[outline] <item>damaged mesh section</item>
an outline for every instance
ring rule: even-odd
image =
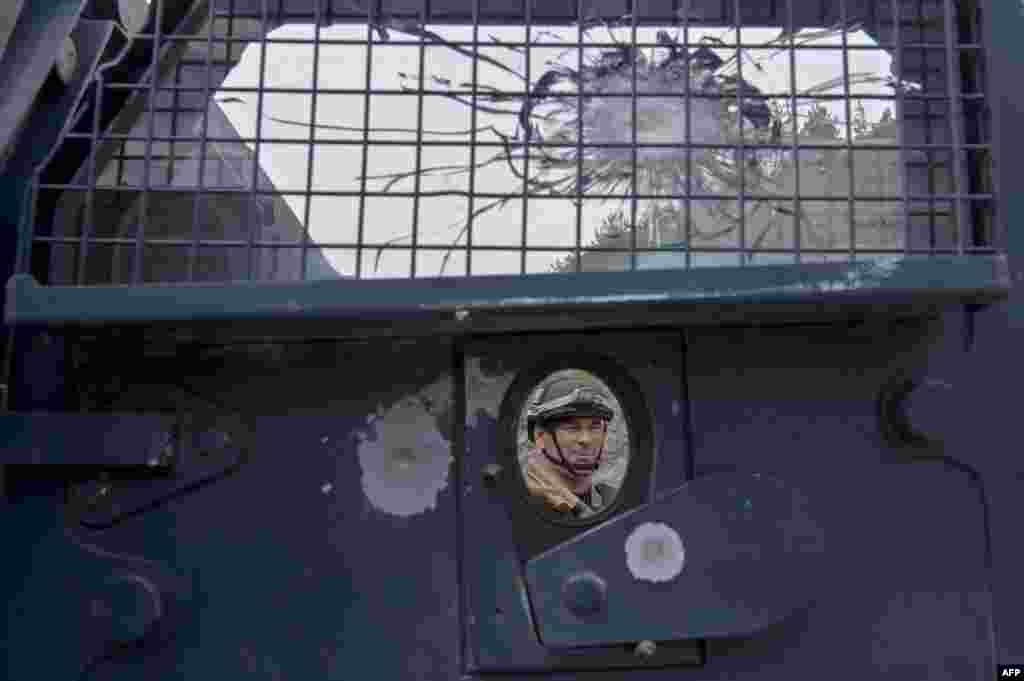
[[[133,50],[98,71],[90,88],[99,110],[70,126],[62,145],[82,147],[78,165],[50,163],[37,176],[29,269],[43,283],[84,285],[159,282],[397,278],[780,264],[996,251],[989,120],[978,9],[950,0],[778,0],[675,0],[671,2],[492,2],[488,0],[385,0],[365,7],[360,0],[213,0],[192,6],[191,23],[161,20],[183,14],[175,0],[153,0],[135,44],[158,48]]]

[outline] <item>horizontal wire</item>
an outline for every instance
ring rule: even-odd
[[[898,48],[895,43],[877,43],[870,45],[816,45],[810,44],[800,45],[795,48],[764,43],[708,42],[684,43],[680,41],[676,45],[684,48],[698,48],[705,47],[712,50],[742,49],[747,50],[771,50],[779,52],[793,52],[826,50],[841,51],[883,51]],[[611,48],[620,47],[621,43],[606,41],[580,42],[576,41],[528,41],[499,39],[495,42],[480,43],[480,48],[526,48]],[[368,43],[365,39],[320,38],[319,45],[364,46]],[[386,41],[374,41],[374,48],[419,46],[419,40],[390,39]],[[210,41],[214,45],[250,44],[260,42],[258,38],[230,37],[214,38]],[[311,45],[315,40],[307,38],[267,38],[266,44],[299,45]],[[206,44],[207,38],[195,35],[164,36],[160,39],[165,42],[190,42]],[[908,43],[901,45],[905,49],[945,50],[945,43]],[[472,41],[446,40],[442,43],[428,43],[426,47],[473,47]],[[961,43],[955,48],[963,50],[983,50],[985,45],[978,43]],[[636,48],[664,48],[662,43],[637,41]]]
[[[542,252],[569,253],[575,250],[575,245],[551,246],[528,246],[524,248],[521,244],[460,246],[431,244],[408,245],[370,242],[362,243],[316,241],[315,246],[322,250],[344,250],[453,251],[471,250],[513,252]],[[792,248],[744,247],[732,246],[696,246],[689,248],[667,246],[659,248],[635,248],[636,253],[660,254],[690,250],[695,253],[738,253],[742,251],[758,254],[772,254],[797,255]],[[877,254],[890,253],[896,255],[909,254],[934,255],[956,255],[960,253],[959,248],[886,249],[862,246],[861,253]],[[301,250],[303,243],[253,241],[253,247],[262,251],[287,250]],[[202,249],[248,248],[250,242],[246,240],[219,240],[199,243]],[[189,248],[194,242],[184,239],[147,239],[144,243],[151,246]],[[634,252],[633,248],[604,246],[584,246],[580,248],[584,252],[619,253],[628,254]],[[824,254],[849,255],[849,248],[803,248],[800,254],[815,253]],[[78,241],[72,237],[36,237],[35,242],[52,244],[77,245]],[[99,238],[91,240],[94,245],[113,245],[136,244],[135,239],[125,238]],[[974,246],[964,250],[977,254],[995,254],[999,252],[995,247]]]
[[[420,144],[428,146],[465,148],[476,147],[531,149],[551,148],[576,149],[578,144],[567,142],[506,142],[457,142],[438,140],[423,140]],[[412,140],[372,139],[368,142],[352,140],[317,139],[314,144],[345,146],[416,146]],[[665,149],[683,149],[734,150],[736,145],[707,143],[640,143],[634,145],[638,148]],[[201,142],[201,137],[156,135],[150,138],[117,134],[100,136],[99,141],[115,141],[144,142],[148,139],[158,142]],[[304,138],[259,137],[260,142],[285,146],[310,146]],[[854,144],[853,151],[898,151],[900,147],[894,144]],[[633,148],[633,144],[624,142],[587,142],[583,149]],[[906,144],[904,149],[930,151],[952,151],[951,144]],[[846,147],[839,144],[798,144],[798,150],[828,150],[845,151]],[[770,150],[787,151],[792,149],[791,145],[752,142],[745,146],[759,150]],[[254,143],[257,138],[206,137],[206,141],[212,143]],[[991,143],[962,145],[960,149],[971,149],[989,151],[993,148]],[[88,134],[68,134],[67,139],[92,139]],[[933,120],[944,120],[943,116],[935,116]],[[451,134],[439,130],[438,134]]]
[[[251,190],[247,188],[215,188],[208,185],[203,187],[203,195],[250,195],[274,197],[315,197],[319,196],[336,197],[358,196],[400,198],[459,196],[469,197],[470,192],[455,190],[422,191],[418,192],[402,191],[312,190]],[[995,195],[990,193],[951,193],[943,194],[863,195],[855,195],[854,200],[862,202],[897,202],[906,198],[911,201],[950,201],[960,199],[979,201],[995,200]],[[726,201],[739,199],[739,194],[724,193],[656,194],[636,192],[637,199],[681,199],[686,198],[711,201]],[[197,186],[176,187],[168,186],[154,186],[145,191],[140,187],[110,186],[96,185],[93,189],[127,194],[158,193],[176,194],[191,193]],[[850,196],[837,194],[825,195],[801,194],[801,200],[824,202],[846,203]],[[630,198],[633,194],[608,194],[588,193],[583,196],[584,201],[607,201]],[[762,201],[780,201],[792,198],[791,194],[759,194],[745,193],[748,199]],[[482,198],[509,199],[522,198],[521,193],[477,192],[473,196]],[[576,201],[576,195],[532,194],[528,199]],[[41,185],[40,189],[86,190],[91,187],[81,185]]]
[[[469,89],[382,88],[378,89],[317,87],[315,95],[373,95],[395,97],[425,95],[438,97],[481,95],[491,98],[524,99],[528,96],[521,90],[486,89],[480,92]],[[620,99],[681,98],[678,91],[652,92],[612,92],[592,91],[584,88],[584,95],[599,99]],[[310,95],[315,94],[313,88],[267,86],[261,91],[265,94],[293,94]],[[744,99],[755,101],[791,98],[794,94],[787,92],[744,94]],[[813,94],[796,93],[798,100],[809,102],[832,100],[845,101],[844,95]],[[905,101],[948,101],[953,98],[945,94],[922,93],[914,95],[905,95]],[[198,86],[167,85],[157,88],[157,92],[205,92],[205,88]],[[702,100],[736,99],[734,95],[727,93],[702,92],[689,95],[691,99]],[[254,86],[226,86],[218,89],[218,93],[233,93],[258,94],[261,90]],[[872,101],[896,101],[896,95],[882,95],[865,93],[851,96],[851,101],[863,100]],[[104,89],[148,92],[149,88],[135,84],[110,83],[104,85]],[[959,94],[959,98],[965,100],[983,100],[988,97],[984,92]],[[576,89],[559,90],[553,97],[574,96]],[[224,103],[236,103],[225,99]],[[510,115],[518,111],[509,110]]]

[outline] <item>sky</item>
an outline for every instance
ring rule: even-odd
[[[313,84],[313,46],[309,44],[271,44],[267,45],[261,137],[295,139],[293,144],[261,144],[258,152],[261,165],[280,191],[304,191],[309,177],[308,128],[271,121],[268,116],[307,122],[311,117],[312,95],[273,92],[273,88],[311,88]],[[472,243],[508,247],[508,252],[473,251],[471,274],[503,274],[520,272],[523,201],[517,200],[476,219]],[[527,246],[565,246],[565,252],[528,254],[527,273],[545,272],[576,243],[576,208],[569,199],[527,201]],[[361,146],[314,145],[312,189],[359,191],[362,156]],[[317,242],[357,240],[358,197],[314,197],[309,207],[310,237]],[[394,243],[411,244],[413,198],[367,197],[364,242],[380,242],[407,237]],[[318,88],[366,89],[366,49],[356,45],[320,45]],[[421,245],[448,245],[454,240],[469,209],[465,197],[450,196],[421,199],[418,238]],[[316,103],[317,123],[353,127],[355,131],[317,130],[317,139],[362,139],[364,95],[319,94]],[[418,75],[418,47],[373,43],[372,87],[399,89],[402,84],[415,85],[416,80],[403,80],[398,74]],[[838,36],[815,44],[837,46],[835,50],[796,50],[796,79],[798,92],[843,74],[842,42]],[[743,78],[765,93],[787,95],[791,90],[788,51],[748,50],[750,59],[761,63],[761,70],[744,61]],[[398,147],[371,146],[368,162],[369,176],[415,170],[415,133],[373,131],[370,140],[406,140],[411,145]],[[380,95],[371,97],[370,128],[417,128],[417,97]],[[470,108],[441,96],[424,97],[423,129],[451,133],[470,129]],[[447,47],[431,46],[425,51],[425,78],[436,75],[457,83],[472,80],[472,60]],[[221,105],[243,137],[256,137],[257,94],[220,92],[216,98],[241,98]],[[260,48],[256,43],[248,47],[221,87],[257,87],[260,75]],[[847,51],[850,73],[890,74],[891,57],[881,49]],[[496,164],[476,173],[475,191],[517,191],[522,185],[504,164]],[[382,256],[377,270],[364,257],[362,277],[409,277],[410,253],[390,250]],[[552,59],[574,66],[578,54],[556,46],[531,49],[531,83],[535,83]],[[454,147],[423,147],[421,166],[469,164],[469,149]],[[587,202],[582,221],[583,244],[590,243],[603,216],[616,207],[614,203]],[[479,83],[502,89],[523,89],[520,80],[482,61],[478,68]],[[467,175],[447,176],[422,177],[420,191],[468,190]],[[321,29],[321,39],[366,39],[366,26],[338,25]],[[439,276],[443,252],[420,252],[415,276]],[[340,273],[355,274],[355,252],[325,249],[325,256]],[[491,45],[481,52],[525,73],[523,54]],[[524,27],[480,27],[480,39],[524,40]],[[270,38],[313,39],[315,28],[309,25],[287,25],[269,34]],[[515,132],[515,117],[478,113],[477,128],[493,124],[507,134]],[[565,40],[575,40],[575,29],[534,26],[534,39],[553,40],[551,33]],[[778,36],[778,29],[747,29],[742,30],[743,43],[764,43]],[[472,40],[472,27],[429,26],[447,39]],[[690,30],[691,44],[706,35],[733,41],[736,35],[727,29]],[[876,122],[892,101],[862,100],[869,120]],[[893,90],[879,84],[851,85],[851,94],[893,95]],[[455,253],[444,274],[465,275],[465,257]],[[307,208],[304,197],[290,195],[286,200],[302,221]],[[869,36],[859,32],[847,34],[848,45],[875,46]],[[823,102],[840,121],[847,119],[844,102]],[[468,143],[469,136],[424,135],[424,139]],[[638,29],[638,42],[654,42],[656,29]],[[477,160],[491,157],[499,149],[477,147]],[[412,178],[393,186],[394,191],[413,191]],[[383,189],[382,181],[368,181],[367,190]],[[615,32],[618,40],[629,41],[629,29]],[[593,40],[608,41],[607,33],[593,32]],[[392,39],[410,39],[408,35],[391,31]],[[477,198],[476,209],[487,200]],[[842,94],[842,85],[830,94]],[[498,139],[484,134],[477,139]]]

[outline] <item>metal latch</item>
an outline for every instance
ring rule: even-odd
[[[775,476],[757,473],[719,473],[691,481],[656,501],[610,521],[527,562],[525,569],[527,591],[540,639],[548,648],[560,648],[749,635],[777,622],[814,600],[823,575],[824,532],[812,516],[805,496]]]

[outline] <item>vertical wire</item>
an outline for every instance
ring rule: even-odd
[[[583,62],[584,20],[584,0],[577,0],[577,73],[579,74],[577,82],[577,113],[576,138],[577,154],[577,180],[575,257],[575,272],[582,272],[582,223],[583,201],[584,192],[582,187],[583,177],[583,139],[585,132],[583,128],[584,114],[583,84],[584,78]],[[529,70],[527,72],[529,78]]]
[[[891,0],[893,11],[893,26],[895,82],[896,99],[899,112],[896,122],[897,138],[900,172],[902,183],[902,197],[904,221],[904,256],[909,256],[911,245],[911,228],[912,224],[909,199],[910,181],[908,165],[909,161],[906,143],[907,111],[903,84],[905,80],[905,75],[903,71],[903,41],[902,37],[900,3],[904,0]]]
[[[145,158],[143,172],[143,192],[140,200],[139,215],[135,244],[135,255],[133,265],[132,284],[141,283],[144,252],[144,245],[151,181],[152,150],[156,116],[155,97],[157,82],[159,78],[159,57],[164,4],[165,0],[156,0],[156,7],[153,16],[152,50],[151,69],[147,106],[148,114],[147,136],[145,144]],[[90,182],[95,182],[95,178],[90,178]]]
[[[631,105],[632,109],[631,128],[631,159],[632,163],[631,182],[631,226],[630,271],[635,271],[637,267],[637,237],[638,231],[637,218],[638,202],[637,193],[638,157],[638,103],[637,80],[638,59],[637,36],[638,15],[637,0],[630,0],[631,28],[631,41],[630,50],[632,71],[631,76]]]
[[[233,54],[233,47],[234,43],[231,36],[234,36],[236,0],[229,0],[229,4],[227,22],[227,29],[226,49],[229,63]],[[216,186],[220,187],[224,187],[224,167],[226,162],[222,154],[216,165],[217,169]],[[241,186],[240,191],[244,190],[244,186]],[[243,40],[238,42],[244,44]]]
[[[849,254],[851,263],[856,261],[857,249],[855,217],[855,173],[854,155],[852,139],[852,107],[849,77],[850,79],[848,33],[847,0],[839,0],[840,13],[842,51],[844,98],[846,125],[846,145],[848,176],[848,186]]]
[[[477,99],[479,72],[479,10],[480,0],[472,0],[472,22],[473,26],[472,37],[473,58],[471,67],[472,73],[471,81],[472,85],[470,119],[470,173],[468,183],[468,206],[466,232],[466,277],[471,274],[472,249],[474,224],[477,134]],[[524,184],[528,176],[527,161],[524,161]],[[524,0],[527,5],[527,19],[530,19],[529,8],[532,0]],[[524,231],[526,206],[524,201]],[[529,157],[529,150],[527,146],[525,157]],[[529,45],[527,49],[527,59],[529,59]],[[529,87],[527,82],[527,93]]]
[[[692,94],[691,89],[692,69],[690,49],[689,28],[690,16],[692,4],[691,0],[684,0],[683,33],[685,80],[684,78],[685,138],[686,175],[685,184],[685,231],[686,247],[684,253],[686,269],[692,268],[692,175],[693,171],[692,154]]]
[[[368,167],[370,118],[372,81],[372,66],[373,34],[376,17],[377,0],[367,0],[366,53],[365,84],[362,151],[362,170],[360,178],[359,209],[359,218],[357,228],[356,253],[356,266],[355,277],[359,280],[362,276],[362,259],[364,242],[366,190]]]
[[[532,31],[533,27],[532,6],[533,0],[523,0],[526,27],[525,74],[526,109],[529,113],[527,120],[527,125],[532,127],[533,100],[530,95],[532,75],[531,70],[531,56],[533,40]],[[521,233],[521,273],[525,275],[526,271],[527,231],[529,204],[528,196],[529,182],[529,166],[530,150],[528,144],[524,156],[523,179],[523,199]],[[478,18],[474,17],[474,55],[477,48],[476,42],[477,36]],[[474,97],[476,90],[476,81],[477,75],[474,70]],[[525,135],[525,139],[533,141],[532,134]],[[472,126],[475,132],[476,124],[475,119]],[[476,103],[474,99],[474,113]]]
[[[419,219],[421,198],[421,182],[424,105],[425,51],[426,38],[420,34],[418,50],[418,81],[420,85],[417,94],[417,114],[414,185],[413,191],[412,236],[410,255],[410,278],[416,278],[417,267]],[[425,27],[429,20],[429,0],[421,0],[420,9],[420,23]]]
[[[965,145],[978,145],[974,150],[964,150],[969,194],[989,192],[990,187],[985,181],[984,163],[980,160],[984,152],[980,147],[987,138],[987,124],[984,113],[986,101],[971,98],[971,105],[963,104],[968,110],[964,110]],[[982,49],[964,48],[965,44],[979,44],[980,28],[978,24],[979,8],[968,5],[960,18],[961,22],[966,22],[966,35],[961,31],[958,42],[961,65],[961,96],[983,94],[984,72],[983,53]],[[968,249],[972,250],[979,247],[992,248],[994,244],[990,223],[984,213],[984,203],[972,198],[968,199],[971,233]],[[971,93],[962,92],[969,84]],[[969,56],[964,60],[963,51],[968,51]]]
[[[314,23],[313,63],[309,137],[307,143],[307,176],[304,197],[304,215],[302,224],[300,253],[301,257],[300,266],[300,281],[305,281],[307,277],[307,266],[311,220],[312,186],[315,160],[317,111],[321,34],[322,14],[322,5],[319,1],[314,3]],[[273,250],[275,259],[280,248],[275,246]]]
[[[979,45],[976,55],[975,68],[975,76],[979,87],[984,89],[985,98],[979,105],[977,115],[981,118],[978,142],[988,148],[976,151],[981,167],[978,171],[984,173],[986,191],[994,196],[1001,196],[999,175],[993,168],[991,107],[989,102],[991,71],[988,61],[988,52],[982,46],[990,44],[986,39],[985,23],[983,19],[983,11],[980,5],[975,5],[972,15],[972,42]],[[990,199],[985,202],[984,214],[987,222],[985,232],[988,242],[987,247],[1005,250],[1006,239],[1004,222],[997,220],[993,214],[995,210],[994,202]]]
[[[955,194],[958,236],[957,241],[957,251],[960,256],[964,254],[967,235],[967,220],[964,177],[962,132],[960,127],[963,116],[959,77],[959,47],[954,44],[959,42],[959,38],[955,41],[953,32],[958,30],[953,13],[952,0],[944,0],[944,13],[947,81],[948,95],[950,99],[950,122],[952,138],[955,185]]]
[[[127,141],[122,141],[120,147],[120,152],[118,157],[116,187],[115,191],[116,201],[116,208],[120,212],[122,208],[122,203],[121,196],[125,193],[119,190],[125,186],[127,170],[126,167],[127,145]],[[111,284],[119,283],[120,277],[115,276],[118,274],[117,269],[125,252],[125,246],[120,243],[112,244]]]
[[[936,170],[933,161],[935,152],[930,148],[923,153],[926,159],[925,170],[927,181],[926,199],[927,203],[928,237],[928,247],[931,252],[936,248],[937,236],[936,211],[935,195],[937,190],[936,183]],[[926,96],[931,86],[928,81],[928,68],[930,52],[925,35],[927,27],[924,20],[925,6],[925,0],[917,0],[916,6],[917,10],[920,66],[918,73],[920,77],[922,86],[922,94]],[[919,101],[923,110],[923,126],[925,134],[925,143],[930,146],[934,142],[932,122],[942,116],[932,116],[933,99],[920,99]],[[950,165],[954,161],[950,157]]]
[[[795,261],[798,265],[802,260],[802,230],[800,218],[802,214],[800,177],[801,166],[799,158],[798,141],[799,130],[798,123],[797,83],[796,78],[796,54],[794,4],[797,0],[787,0],[787,16],[789,34],[790,88],[790,98],[792,130],[792,160],[794,171],[794,214],[793,219],[794,233]]]
[[[262,133],[264,94],[266,83],[267,58],[268,0],[261,0],[260,51],[254,150],[253,151],[251,185],[249,189],[251,217],[249,221],[248,236],[246,249],[247,275],[247,280],[254,280],[254,230],[257,225],[261,226],[261,213],[258,209],[258,202],[263,199],[257,194],[259,188],[260,158],[262,147]]]
[[[169,157],[166,178],[167,185],[173,186],[175,162],[175,138],[178,134],[178,129],[180,101],[180,89],[181,79],[183,68],[180,58],[175,64],[174,87],[172,94],[170,137],[168,148]]]
[[[747,252],[745,212],[746,196],[746,164],[743,105],[744,101],[743,58],[741,32],[742,25],[740,0],[734,0],[735,26],[737,65],[737,108],[739,139],[738,149],[735,151],[736,167],[739,178],[739,191],[738,200],[740,252],[740,265],[747,265],[752,255]]]
[[[195,272],[198,258],[199,240],[199,227],[201,216],[200,206],[204,201],[204,195],[209,117],[209,108],[215,104],[211,101],[211,65],[213,45],[212,38],[216,23],[215,2],[211,1],[208,6],[208,19],[205,64],[204,73],[203,106],[198,165],[197,190],[193,206],[192,235],[192,242],[187,265],[188,269],[187,278],[189,282],[195,281]],[[225,43],[226,61],[230,63],[231,49],[231,42]]]
[[[28,189],[24,192],[23,207],[23,216],[18,226],[18,238],[15,253],[15,273],[31,273],[31,256],[35,240],[35,222],[36,208],[40,191],[41,177],[42,173],[36,170]],[[13,343],[13,336],[11,336],[11,343]]]

